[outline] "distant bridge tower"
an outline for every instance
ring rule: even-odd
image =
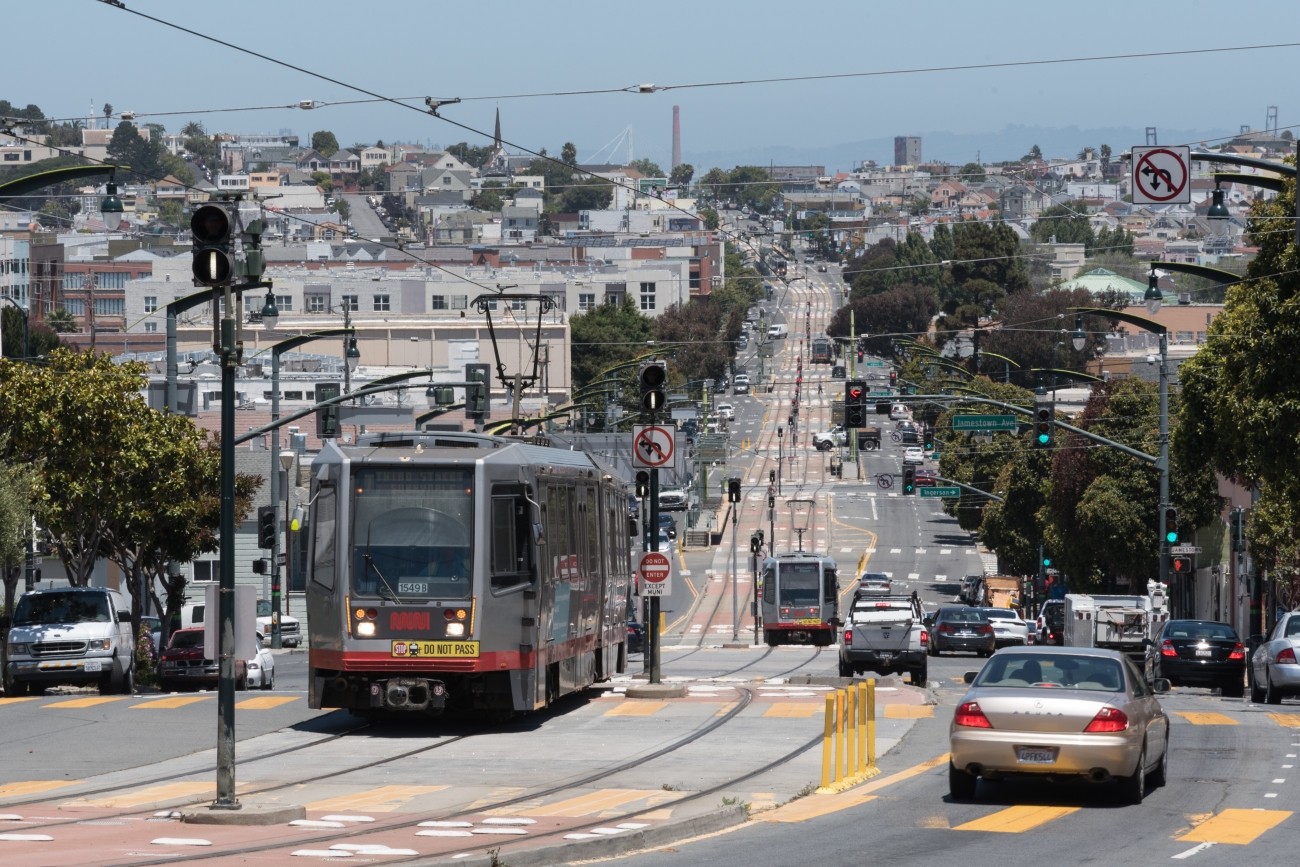
[[[1265,128],[1268,133],[1274,136],[1278,135],[1278,107],[1274,105],[1266,107],[1266,119]]]
[[[1146,128],[1146,146],[1155,146],[1158,144],[1156,127],[1150,126]]]

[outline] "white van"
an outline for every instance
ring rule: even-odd
[[[135,643],[132,638],[130,600],[116,590],[87,587],[65,587],[27,592],[17,602],[9,633],[5,693],[10,696],[41,692],[49,685],[97,685],[101,694],[133,694]]]
[[[767,332],[768,339],[785,339],[788,335],[788,325],[781,323],[770,325]]]

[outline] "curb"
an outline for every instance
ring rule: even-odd
[[[491,854],[464,857],[438,856],[431,860],[419,860],[404,862],[419,867],[443,867],[450,864],[459,867],[498,867],[507,863],[512,867],[547,867],[576,861],[615,857],[653,848],[744,824],[748,819],[744,806],[731,805],[701,815],[669,822],[656,827],[597,839],[573,841],[530,849],[496,851]]]

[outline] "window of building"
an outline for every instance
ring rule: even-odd
[[[581,311],[587,311],[596,308],[596,298],[595,293],[578,293],[578,309]]]
[[[355,312],[359,311],[359,296],[355,295],[342,295],[340,302],[340,307],[344,310]]]
[[[377,294],[373,296],[373,310],[376,312],[386,312],[390,311],[390,295],[386,294]]]
[[[656,285],[654,282],[642,282],[640,285],[640,309],[644,311],[647,310],[656,310],[656,305],[655,297]]]
[[[153,313],[157,311],[158,307],[158,301],[157,296],[144,296],[143,301],[143,309],[145,313]]]
[[[320,294],[307,294],[305,297],[305,304],[306,312],[311,313],[324,313],[328,308],[328,296]]]
[[[158,329],[158,325],[156,321],[148,320],[144,324],[144,331],[147,333],[156,333]]]
[[[292,296],[288,295],[276,295],[275,298],[276,307],[281,314],[293,311],[292,300]]]
[[[468,303],[468,296],[464,295],[453,295],[449,297],[450,303],[450,309],[457,310],[463,310],[467,309]]]
[[[444,295],[433,295],[431,298],[431,310],[444,310],[448,309],[447,297]]]

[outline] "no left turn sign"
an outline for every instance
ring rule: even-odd
[[[1189,180],[1190,146],[1147,146],[1133,148],[1132,155],[1133,166],[1132,183],[1134,204],[1186,204],[1191,202],[1191,190]]]
[[[675,438],[673,429],[655,425],[635,426],[633,433],[633,466],[638,468],[655,469],[675,468]]]

